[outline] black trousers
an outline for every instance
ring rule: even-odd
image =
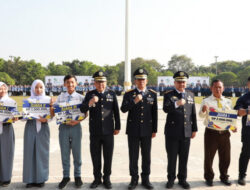
[[[151,136],[147,137],[139,137],[129,136],[128,134],[128,138],[129,156],[129,168],[131,177],[135,179],[138,179],[138,163],[139,153],[139,149],[141,146],[142,165],[142,172],[141,174],[142,180],[147,180],[150,174],[151,154],[151,146],[152,138]]]
[[[103,177],[104,179],[109,177],[111,174],[111,170],[112,160],[114,145],[114,138],[113,134],[111,135],[91,136],[90,137],[90,149],[93,166],[93,172],[95,179],[101,179],[102,175],[101,170],[102,164],[102,160],[101,155],[103,149],[104,166],[103,171],[104,175]]]
[[[168,160],[167,173],[168,181],[174,181],[176,177],[176,166],[177,156],[179,157],[179,161],[178,173],[177,178],[178,176],[179,181],[185,181],[187,177],[187,165],[189,152],[190,144],[190,138],[186,138],[179,140],[181,139],[176,139],[168,137],[165,134],[165,144],[167,155]]]
[[[239,160],[239,176],[240,178],[244,178],[246,175],[246,173],[247,169],[250,156],[250,140],[247,140],[242,142],[242,149]]]

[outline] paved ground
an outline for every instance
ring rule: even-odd
[[[231,164],[229,170],[230,179],[234,184],[230,187],[225,187],[219,182],[218,159],[217,154],[214,161],[215,180],[214,187],[209,188],[204,184],[203,175],[203,168],[204,152],[203,147],[204,131],[204,127],[200,118],[198,118],[198,122],[199,130],[195,139],[192,140],[189,157],[188,172],[188,180],[193,190],[194,189],[209,189],[213,190],[230,189],[250,189],[250,178],[247,176],[247,185],[243,187],[238,186],[236,182],[238,175],[238,160],[241,148],[240,131],[236,134],[231,134]],[[115,137],[115,144],[113,160],[112,175],[111,179],[113,183],[113,189],[126,189],[130,179],[128,167],[128,154],[127,137],[125,134],[126,120],[127,114],[121,113],[121,120],[122,128],[120,134]],[[159,103],[159,124],[157,136],[153,141],[152,148],[151,180],[156,190],[157,189],[165,189],[167,161],[165,149],[164,136],[164,129],[166,114],[161,110],[162,104],[162,100]],[[49,180],[43,189],[56,189],[58,184],[62,177],[62,169],[58,137],[58,127],[53,120],[50,124],[51,133],[50,150],[50,173]],[[23,122],[18,122],[14,125],[16,138],[16,144],[12,182],[10,186],[3,189],[25,189],[25,184],[22,183],[23,142],[24,124]],[[93,179],[92,172],[92,164],[89,149],[89,142],[88,119],[82,122],[83,133],[82,144],[82,156],[83,160],[82,169],[82,175],[84,184],[82,188],[87,190]],[[73,170],[71,166],[71,178],[72,182],[67,186],[67,189],[74,189],[73,178]],[[176,183],[173,189],[181,189]],[[240,130],[241,126],[240,119],[238,123]],[[139,184],[138,189],[143,189]],[[119,97],[119,103],[121,103],[121,97]],[[197,105],[197,110],[199,109],[199,105]],[[71,158],[71,165],[73,164]],[[104,189],[101,187],[97,189]]]

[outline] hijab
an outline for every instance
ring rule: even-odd
[[[29,98],[39,100],[46,97],[45,92],[45,86],[43,82],[44,81],[42,81],[38,79],[34,81],[33,82],[31,88],[31,97]],[[41,95],[36,95],[35,90],[36,86],[39,82],[42,86],[43,87],[43,91]]]
[[[0,82],[0,87],[4,85],[6,88],[7,92],[3,97],[2,96],[0,100],[3,101],[7,99],[9,99],[8,92],[8,87],[4,82]],[[0,122],[0,136],[2,134],[3,130],[3,122]]]
[[[51,98],[47,96],[45,94],[45,86],[42,80],[36,79],[38,80],[33,81],[31,88],[31,97],[28,99],[42,100],[40,99]],[[43,89],[43,90],[42,94],[38,95],[35,93],[35,89],[38,83],[40,83],[42,85]],[[36,121],[36,126],[37,132],[38,134],[41,129],[41,122],[37,120]]]

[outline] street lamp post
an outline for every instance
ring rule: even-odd
[[[217,75],[217,60],[219,56],[214,56],[215,58],[216,70],[216,77]]]

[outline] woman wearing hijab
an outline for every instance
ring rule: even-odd
[[[14,151],[15,142],[15,138],[13,126],[11,123],[6,123],[0,122],[0,185],[5,187],[9,185],[11,181],[13,165]],[[6,84],[2,82],[0,82],[0,103],[3,103],[8,102],[15,106],[16,108],[16,102],[12,99],[8,97],[8,88]]]
[[[48,180],[49,170],[49,154],[50,136],[50,132],[47,119],[40,117],[40,119],[29,120],[26,122],[24,136],[24,148],[23,171],[23,182],[26,183],[26,188],[30,188],[34,186],[37,187],[43,187],[46,180]],[[32,83],[31,90],[31,97],[27,99],[34,102],[38,101],[43,100],[50,102],[51,98],[45,95],[45,88],[44,83],[40,80],[36,80]]]

